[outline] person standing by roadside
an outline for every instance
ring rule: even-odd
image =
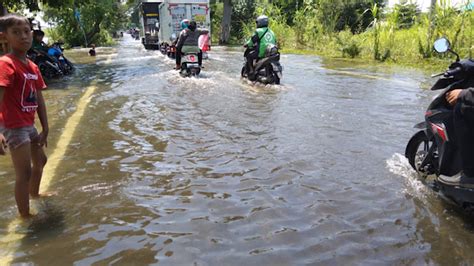
[[[31,47],[33,38],[31,25],[28,19],[14,14],[0,17],[0,30],[6,38],[11,48],[10,53],[0,57],[0,155],[4,155],[8,146],[16,175],[15,190],[15,197],[19,213],[24,218],[30,218],[29,197],[39,197],[39,189],[44,166],[48,160],[42,147],[46,147],[49,128],[45,104],[41,90],[46,89],[46,85],[37,66],[27,58],[27,52]],[[42,131],[39,135],[34,125],[34,120],[36,111],[42,127]]]

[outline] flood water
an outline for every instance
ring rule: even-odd
[[[20,240],[0,243],[0,254],[12,254],[14,263],[28,263],[38,265],[255,265],[450,264],[474,264],[474,229],[468,218],[459,213],[419,182],[402,155],[408,140],[415,131],[412,126],[423,119],[425,108],[434,94],[426,89],[432,81],[428,74],[417,70],[392,67],[356,65],[352,62],[321,59],[313,56],[283,55],[284,75],[281,86],[257,86],[241,80],[242,50],[216,47],[211,53],[200,78],[183,79],[172,69],[174,62],[155,51],[145,51],[139,42],[126,36],[116,48],[98,49],[98,58],[87,58],[87,50],[72,51],[68,54],[78,67],[76,74],[61,81],[51,81],[45,94],[50,122],[50,144],[46,152],[51,154],[82,94],[90,86],[97,87],[53,177],[51,189],[59,194],[43,201],[47,219],[30,225]],[[0,235],[8,235],[8,224],[18,216],[13,194],[14,174],[9,157],[0,157]]]

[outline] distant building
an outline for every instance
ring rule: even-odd
[[[388,0],[388,7],[392,7],[396,5],[396,4],[405,3],[414,3],[424,12],[428,11],[430,8],[432,0]],[[450,6],[460,8],[464,8],[468,6],[472,6],[474,5],[474,1],[472,0],[447,0],[444,2]],[[441,2],[438,0],[438,4]]]

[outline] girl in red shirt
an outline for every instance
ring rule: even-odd
[[[47,160],[43,147],[47,147],[48,125],[45,103],[41,91],[46,87],[38,67],[26,57],[27,52],[32,46],[32,31],[30,23],[26,18],[14,14],[0,17],[0,30],[6,38],[11,48],[11,52],[4,56],[0,57],[0,155],[4,155],[7,145],[10,151],[16,175],[15,190],[15,197],[20,215],[25,218],[30,218],[29,197],[39,197],[39,190],[43,169]],[[42,128],[40,135],[34,125],[34,119],[37,111]]]

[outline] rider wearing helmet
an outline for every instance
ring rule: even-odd
[[[202,52],[199,47],[198,41],[200,35],[208,34],[210,30],[206,29],[198,29],[196,21],[191,21],[186,29],[183,29],[180,34],[176,47],[177,52],[176,53],[176,67],[175,69],[179,70],[181,66],[181,53],[198,53],[198,62],[201,67],[202,63]]]
[[[49,52],[48,51],[48,48],[46,44],[43,41],[45,34],[42,30],[34,30],[33,33],[33,38],[32,49],[45,53]]]
[[[183,31],[183,30],[188,28],[190,21],[187,19],[183,19],[180,24],[181,26],[181,31]]]
[[[184,30],[188,29],[188,28],[190,21],[187,19],[183,19],[180,23],[181,30],[179,34],[177,39],[173,41],[172,45],[177,46],[177,44],[180,38],[184,31]],[[181,52],[178,52],[178,50],[176,50],[176,54],[175,58],[176,62],[176,65],[175,69],[179,70],[180,68],[181,56]]]
[[[248,64],[249,74],[254,72],[254,60],[258,60],[265,57],[265,51],[268,45],[276,45],[277,41],[275,35],[272,30],[268,28],[269,22],[269,18],[264,15],[260,15],[256,20],[256,26],[257,28],[254,35],[248,40],[244,47],[249,48],[246,52],[246,55]]]

